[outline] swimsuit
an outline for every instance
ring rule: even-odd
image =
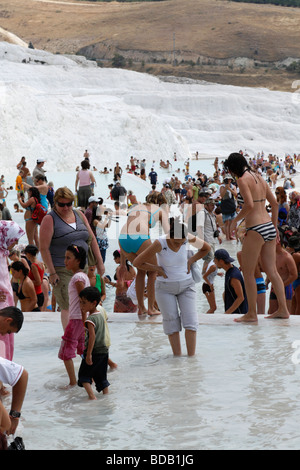
[[[266,287],[263,277],[258,277],[257,279],[256,277],[257,293],[258,294],[266,293]]]
[[[149,234],[121,234],[119,237],[119,242],[121,247],[125,252],[130,253],[136,253],[140,248],[145,240],[151,239]],[[140,209],[136,210],[133,206],[132,211],[127,213],[129,218],[131,212],[147,212],[150,216],[149,223],[149,227],[151,228],[155,227],[156,221],[153,216],[161,209],[159,209],[153,213],[153,214],[147,210]]]
[[[285,287],[285,296],[286,300],[291,300],[293,296],[293,287],[292,283],[286,286]],[[270,294],[270,299],[275,300],[277,300],[277,297],[272,287]]]
[[[130,253],[136,253],[144,242],[146,240],[150,239],[150,236],[141,234],[142,235],[136,234],[131,234],[133,235],[125,234],[121,234],[119,237],[119,242],[121,247],[125,252]]]
[[[19,289],[20,290],[16,291],[16,296],[20,299],[18,300],[23,300],[27,298],[30,298],[28,297],[27,297],[23,294],[22,289],[22,284],[21,284]]]
[[[275,228],[272,222],[271,221],[266,223],[265,223],[246,228],[246,232],[250,231],[254,231],[260,234],[265,242],[270,241],[276,239],[277,233]]]

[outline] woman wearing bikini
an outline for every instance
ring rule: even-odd
[[[126,264],[126,258],[131,262],[143,251],[150,246],[152,242],[150,236],[150,229],[154,227],[157,222],[161,223],[165,233],[169,228],[166,199],[163,195],[155,193],[147,197],[146,203],[133,206],[128,211],[127,223],[122,227],[119,238],[120,251],[121,255],[121,262],[119,271],[120,279],[124,279],[127,271]],[[138,304],[138,315],[158,315],[161,313],[156,309],[155,294],[155,284],[156,272],[152,271],[148,272],[148,284],[147,288],[148,296],[148,310],[144,304],[145,278],[146,271],[138,268],[136,279],[136,292]],[[156,262],[156,258],[151,261],[154,265]]]
[[[245,219],[246,234],[243,242],[242,251],[243,272],[248,302],[248,313],[234,320],[240,322],[257,322],[257,316],[256,303],[257,297],[257,289],[255,277],[255,270],[259,256],[263,267],[272,285],[278,300],[278,310],[266,318],[288,318],[289,314],[286,302],[283,282],[276,268],[276,248],[278,209],[278,203],[265,180],[258,174],[253,172],[248,164],[246,159],[240,153],[232,153],[224,163],[225,170],[229,172],[236,178],[239,189],[239,202],[242,203],[242,208],[235,219],[232,220],[230,230],[235,230],[238,222]],[[266,201],[268,201],[271,207],[272,213],[271,220],[266,208]]]

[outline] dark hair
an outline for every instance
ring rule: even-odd
[[[74,255],[75,259],[79,261],[79,267],[80,269],[84,269],[87,259],[87,254],[86,250],[83,247],[76,245],[73,244],[68,246],[66,251],[69,251]]]
[[[22,261],[16,261],[11,264],[11,268],[15,270],[16,271],[22,271],[22,272],[26,278],[27,274],[28,276],[29,270],[24,264]]]
[[[9,306],[0,310],[0,316],[13,319],[12,320],[9,326],[16,327],[19,332],[23,324],[24,317],[22,311],[18,308],[13,306]]]
[[[36,256],[39,251],[37,247],[34,245],[27,245],[24,250],[25,255],[27,253],[28,253],[34,256]]]
[[[40,204],[40,193],[38,189],[38,188],[32,186],[27,190],[31,192],[31,197],[33,197],[37,199]]]
[[[40,180],[47,182],[47,180],[46,176],[42,175],[39,175],[35,177],[35,180],[39,181]]]
[[[186,225],[181,222],[180,221],[179,217],[173,218],[175,217],[173,217],[169,219],[170,228],[169,235],[170,239],[182,239],[186,238],[187,230],[187,229]]]
[[[96,305],[98,305],[101,299],[101,295],[99,289],[95,287],[90,286],[85,288],[79,293],[79,297],[82,298],[83,298],[90,302],[96,302]]]
[[[81,163],[81,164],[82,169],[88,169],[90,168],[90,164],[88,160],[83,160]]]
[[[113,253],[113,257],[116,258],[120,258],[121,256],[120,252],[118,251],[120,250],[115,250]],[[131,266],[128,260],[126,258],[125,263],[128,271],[129,271]],[[116,281],[117,279],[117,277],[115,273],[114,278]]]
[[[250,167],[245,157],[239,153],[233,153],[229,155],[229,156],[224,162],[224,168],[226,172],[232,173],[238,177],[242,176],[245,170],[245,168],[250,171]]]

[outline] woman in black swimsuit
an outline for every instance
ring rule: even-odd
[[[26,312],[40,311],[40,310],[37,304],[37,296],[35,290],[34,285],[32,281],[28,276],[29,271],[27,267],[20,261],[15,261],[11,266],[11,272],[13,277],[18,280],[19,285],[16,295],[20,301],[21,305],[21,311]]]

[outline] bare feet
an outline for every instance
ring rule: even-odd
[[[138,315],[147,315],[148,311],[147,313],[147,309],[144,305],[144,307],[138,308]]]
[[[280,318],[285,319],[289,318],[290,315],[289,312],[282,312],[284,313],[277,311],[265,317],[266,318]]]
[[[72,388],[76,386],[77,384],[78,383],[74,384],[70,384],[70,383],[67,385],[61,386],[60,389],[65,390],[71,389]]]
[[[247,323],[251,322],[253,323],[258,321],[257,316],[257,315],[247,313],[247,314],[244,315],[240,317],[234,319],[235,322],[249,322]]]
[[[151,316],[159,315],[162,313],[158,310],[154,309],[155,310],[148,311],[148,315]]]
[[[210,309],[205,313],[208,314],[213,314],[215,310]]]
[[[112,371],[113,370],[117,369],[118,365],[117,367],[117,364],[112,361],[109,363],[109,366]]]

